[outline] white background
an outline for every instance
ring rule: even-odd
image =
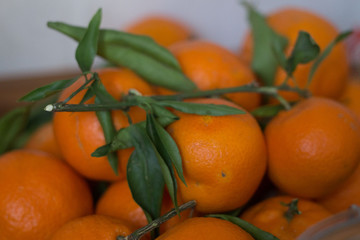
[[[182,21],[191,27],[197,35],[220,44],[231,50],[236,51],[247,28],[246,16],[243,7],[239,4],[240,0],[101,0],[0,0],[0,80],[10,76],[30,75],[66,69],[76,69],[77,67],[74,57],[76,42],[46,27],[47,21],[62,21],[73,24],[85,26],[99,7],[103,9],[102,27],[119,29],[144,15],[155,13],[167,14]],[[255,0],[255,4],[261,12],[266,13],[287,6],[302,6],[317,12],[330,20],[341,30],[346,30],[360,25],[360,0]]]

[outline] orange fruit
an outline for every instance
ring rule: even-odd
[[[333,213],[337,213],[344,210],[348,209],[351,205],[355,204],[360,206],[360,191],[359,187],[360,181],[360,163],[354,173],[347,179],[345,183],[339,186],[336,190],[325,196],[319,199],[318,198],[318,202],[324,206]]]
[[[273,183],[281,190],[290,195],[307,198],[318,198],[328,194],[342,184],[352,173],[355,169],[360,159],[360,122],[353,112],[336,101],[330,99],[313,97],[300,102],[290,110],[281,112],[269,122],[265,130],[265,135],[268,147],[269,165],[268,170],[269,176]]]
[[[152,16],[147,16],[136,21],[129,25],[125,30],[130,33],[140,35],[146,35],[152,38],[159,44],[165,47],[167,47],[174,43],[188,39],[192,36],[192,32],[188,26],[178,20],[175,19],[168,16],[154,15],[150,15]]]
[[[54,134],[52,121],[44,124],[37,129],[35,131],[29,138],[24,146],[24,148],[29,149],[35,149],[43,151],[54,155],[55,157],[62,158],[61,152],[57,143]]]
[[[223,116],[204,116],[192,114],[188,114],[176,111],[174,112],[181,118],[166,128],[177,144],[181,155],[186,186],[178,178],[178,183],[181,197],[184,202],[192,200],[197,200],[196,211],[208,213],[228,211],[239,207],[246,203],[250,198],[258,187],[266,169],[266,148],[263,135],[259,126],[253,116],[248,113],[235,115]],[[223,99],[196,99],[191,102],[203,104],[212,104],[225,105],[241,109],[235,104]]]
[[[254,81],[254,77],[249,67],[239,60],[236,55],[235,55],[226,49],[216,44],[207,41],[197,40],[186,41],[180,42],[171,46],[170,50],[178,60],[185,75],[196,84],[200,90],[211,90],[219,88],[224,88],[235,87],[248,84]],[[260,95],[256,93],[231,93],[224,96],[248,110],[251,110],[260,105]],[[160,88],[159,93],[169,93],[161,89]]]
[[[104,240],[113,240],[117,239],[117,236],[122,236],[124,237],[129,235],[135,230],[132,226],[125,222],[121,220],[112,217],[99,215],[88,215],[88,216],[77,218],[73,220],[68,222],[64,225],[52,236],[51,240],[67,240],[71,239]]]
[[[118,181],[110,185],[109,187],[101,197],[98,202],[96,208],[96,213],[114,217],[125,220],[130,223],[138,229],[148,224],[146,217],[141,207],[137,204],[133,198],[127,181],[123,180],[124,181]],[[161,230],[165,231],[190,216],[191,213],[189,209],[185,211],[181,212],[181,217],[176,216],[172,218],[168,221],[161,225]],[[169,211],[174,207],[171,200],[169,196],[165,192],[162,207],[162,215]]]
[[[140,228],[148,224],[146,217],[143,211],[139,205],[135,202],[132,196],[130,189],[126,180],[123,180],[112,183],[105,192],[100,198],[97,204],[95,213],[98,214],[110,216],[130,222],[135,228]]]
[[[349,80],[349,81],[340,100],[343,104],[353,111],[358,117],[360,120],[360,78],[354,77]]]
[[[254,239],[251,235],[246,232],[241,228],[234,224],[225,220],[214,218],[195,217],[188,219],[174,227],[158,237],[157,240],[186,240],[190,239],[205,240],[215,240],[219,239],[234,240],[250,240]]]
[[[181,212],[180,215],[177,215],[171,218],[165,222],[161,224],[160,229],[160,233],[163,233],[176,226],[187,219],[194,217],[198,217],[202,215],[196,211],[194,210],[196,209],[188,209]],[[163,215],[170,211],[174,209],[174,205],[172,201],[170,196],[166,190],[164,193],[161,212],[161,215]],[[178,206],[182,205],[184,203],[181,199],[181,197],[179,193],[177,193],[177,198]]]
[[[47,239],[60,227],[69,220],[92,213],[92,197],[87,183],[72,170],[68,165],[51,155],[37,150],[24,149],[9,152],[0,156],[0,198],[0,235],[2,240],[10,240],[25,239],[30,240]]]
[[[300,214],[293,213],[289,219],[286,214],[291,212],[288,206],[284,205],[289,203],[295,198],[288,196],[276,196],[264,200],[246,210],[241,216],[241,218],[261,229],[272,234],[282,240],[294,240],[309,227],[323,219],[333,215],[322,206],[314,202],[303,199],[298,199],[297,207],[300,212]]]
[[[327,47],[330,42],[340,33],[333,24],[322,16],[316,13],[300,8],[284,8],[268,15],[266,18],[268,24],[275,31],[289,40],[286,50],[286,54],[289,55],[294,47],[299,31],[304,31],[308,32],[319,46],[322,52]],[[315,74],[309,87],[313,95],[334,98],[339,98],[345,87],[349,72],[349,65],[346,53],[346,49],[344,43],[338,43],[326,58],[320,65]],[[312,63],[298,65],[293,74],[298,86],[302,88],[306,86],[308,77]],[[250,64],[252,56],[252,36],[247,36],[244,41],[241,52],[242,58]],[[281,85],[284,81],[286,77],[285,71],[279,69],[274,80],[274,85]],[[284,92],[283,95],[289,100],[295,100],[299,98],[296,93]],[[291,80],[289,84],[293,85]]]
[[[96,116],[95,112],[58,112],[54,114],[53,124],[55,136],[65,160],[82,175],[88,178],[98,180],[107,180],[111,181],[123,178],[126,174],[126,164],[133,149],[126,149],[118,151],[119,161],[119,174],[117,177],[109,164],[106,157],[91,157],[91,154],[99,147],[106,144],[102,128]],[[153,94],[151,86],[144,81],[128,69],[113,69],[104,69],[99,72],[99,76],[105,87],[113,97],[119,100],[121,99],[121,94],[127,94],[129,89],[133,88],[145,95]],[[122,111],[112,111],[113,122],[116,129],[127,127],[129,123],[125,115]],[[145,120],[145,112],[139,108],[135,107],[130,109],[129,114],[132,118],[134,123]],[[80,86],[85,82],[83,78],[72,85],[63,91],[60,97],[60,101],[65,99]],[[80,102],[86,91],[82,91],[68,102],[70,104],[76,104]],[[86,103],[92,103],[95,99],[90,99]]]

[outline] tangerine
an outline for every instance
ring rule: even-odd
[[[268,148],[269,164],[268,170],[269,176],[273,183],[281,190],[293,196],[308,198],[318,198],[330,193],[342,184],[354,171],[360,159],[360,150],[358,147],[360,143],[360,122],[353,112],[341,104],[333,100],[324,98],[314,97],[301,101],[290,110],[281,112],[269,122],[265,130],[265,135]]]
[[[356,77],[354,77],[349,80],[342,96],[340,99],[341,102],[355,113],[358,117],[360,120],[360,97],[359,99],[360,91],[360,79]]]
[[[351,205],[355,204],[360,206],[360,192],[359,188],[360,180],[360,163],[354,173],[340,186],[334,191],[327,195],[319,199],[318,198],[318,202],[324,206],[333,213],[337,213],[348,209]]]
[[[188,39],[192,36],[192,32],[188,26],[178,20],[175,19],[168,16],[154,15],[150,15],[142,18],[128,26],[125,30],[126,31],[133,34],[146,35],[152,38],[159,44],[165,47],[168,47],[174,43]]]
[[[308,32],[319,46],[322,52],[327,47],[330,42],[336,38],[339,32],[333,24],[322,16],[311,11],[299,8],[284,8],[270,14],[266,17],[266,21],[273,30],[288,39],[288,45],[285,51],[289,55],[294,47],[299,31],[304,31]],[[340,42],[333,48],[331,52],[323,61],[318,68],[314,75],[309,88],[313,95],[327,97],[336,99],[340,97],[346,85],[346,79],[348,79],[350,67],[347,57],[345,45]],[[297,85],[302,88],[306,87],[312,63],[298,65],[293,75]],[[245,39],[241,51],[242,59],[249,63],[251,62],[253,49],[252,37],[249,34]],[[284,82],[286,75],[285,70],[279,69],[278,70],[274,80],[274,85],[280,85]],[[298,96],[295,93],[285,92],[281,94],[289,100],[297,100]],[[295,85],[290,80],[289,85]]]
[[[254,238],[249,234],[241,228],[232,223],[225,220],[215,218],[195,217],[186,220],[158,237],[156,240],[186,240],[190,239],[205,240],[215,240],[219,239],[236,240],[253,240]]]
[[[142,209],[135,201],[132,196],[127,180],[123,180],[112,183],[99,200],[96,207],[96,213],[99,214],[110,216],[125,220],[130,223],[137,228],[141,228],[148,224],[146,217]],[[176,216],[170,219],[164,223],[160,226],[160,230],[163,232],[189,217],[191,214],[191,210],[186,210],[181,212],[180,216]],[[169,211],[174,207],[171,200],[170,196],[165,192],[162,204],[162,208],[161,212],[164,214]]]
[[[47,153],[36,150],[29,149],[13,150],[0,156],[0,186],[2,190],[0,193],[0,235],[2,240],[10,240],[25,239],[30,240],[47,239],[60,227],[69,220],[92,213],[92,197],[87,183],[79,176],[64,162]]]
[[[272,234],[282,240],[294,240],[309,227],[318,222],[332,215],[332,214],[321,205],[311,201],[303,199],[298,199],[297,205],[292,205],[294,198],[290,196],[276,196],[264,200],[246,210],[241,216],[241,218],[261,229]]]
[[[29,149],[35,149],[49,153],[61,159],[62,157],[60,149],[57,143],[54,134],[52,121],[44,124],[37,129],[35,131],[29,138],[24,146],[24,148]]]
[[[111,181],[120,179],[125,177],[126,173],[126,164],[133,149],[131,148],[118,151],[119,161],[118,175],[115,174],[108,162],[107,157],[91,157],[91,154],[99,147],[106,144],[102,128],[96,116],[95,112],[55,112],[53,121],[55,137],[58,143],[65,160],[82,175],[88,178],[96,180],[106,180]],[[151,86],[145,82],[131,71],[125,68],[119,69],[112,68],[99,71],[99,76],[106,89],[116,100],[121,100],[121,94],[125,94],[132,88],[136,89],[144,95],[149,95],[153,93]],[[122,111],[112,111],[112,116],[114,125],[117,130],[129,125],[127,117]],[[86,81],[82,78],[63,91],[59,99],[61,101],[66,98]],[[145,112],[137,107],[130,109],[129,114],[132,118],[134,123],[145,120]],[[68,103],[71,104],[79,104],[85,93],[85,89],[73,97]],[[85,103],[90,103],[94,101],[93,97]]]
[[[78,218],[68,222],[64,225],[52,236],[51,240],[67,240],[71,239],[104,240],[112,240],[117,239],[118,236],[122,236],[124,237],[129,235],[135,230],[133,226],[121,220],[112,217],[99,215],[90,215]]]
[[[229,211],[239,207],[246,203],[254,193],[260,183],[265,172],[267,157],[264,137],[258,124],[253,116],[248,113],[235,115],[223,116],[203,116],[174,111],[181,118],[170,125],[166,128],[177,144],[182,158],[183,169],[186,185],[178,178],[178,183],[181,197],[184,202],[192,200],[197,200],[196,211],[203,212],[209,213]],[[223,99],[197,99],[190,101],[195,103],[225,105],[241,109],[240,107],[233,103]]]
[[[211,90],[221,88],[225,88],[236,87],[248,84],[254,81],[255,79],[253,74],[249,67],[237,58],[237,56],[221,46],[211,42],[202,40],[188,40],[173,45],[169,48],[179,62],[184,73],[189,79],[193,81],[200,90]],[[225,95],[225,97],[248,110],[251,110],[260,105],[261,98],[259,94],[255,93],[230,93]],[[170,92],[159,89],[160,94],[167,94]]]

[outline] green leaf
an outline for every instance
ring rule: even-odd
[[[111,149],[112,151],[120,149],[124,149],[128,148],[133,147],[132,139],[129,127],[127,127],[119,130],[116,134],[116,135],[111,144]],[[143,129],[145,129],[145,121],[138,123],[132,125],[137,125],[137,127],[139,127]]]
[[[130,134],[130,130],[128,126],[119,130],[115,135],[115,136],[111,142],[100,147],[95,150],[91,155],[95,157],[100,157],[105,156],[110,153],[118,150],[133,147],[133,143],[131,141],[132,138]],[[145,122],[141,122],[142,125],[144,125],[143,128],[145,128]],[[134,125],[140,125],[140,123],[138,123]]]
[[[172,164],[173,164],[180,179],[186,186],[185,180],[183,175],[182,162],[181,155],[176,143],[171,136],[156,120],[152,114],[148,114],[146,120],[147,118],[147,126],[150,127],[151,133],[150,135],[161,156],[162,156],[169,165],[169,168],[172,168]]]
[[[240,219],[242,218],[227,215],[221,214],[211,214],[207,216],[210,217],[211,217],[223,219],[231,222],[237,225],[243,229],[247,232],[256,240],[279,240],[278,238],[271,234],[260,229],[244,220]]]
[[[76,77],[71,79],[63,80],[56,81],[36,89],[27,94],[21,98],[20,97],[19,101],[32,102],[41,100],[49,97],[65,89],[74,83],[78,78],[78,76]]]
[[[274,46],[283,50],[287,44],[287,39],[280,35],[275,32],[267,23],[265,18],[258,12],[255,9],[252,5],[247,2],[243,2],[247,10],[248,18],[252,30],[253,42],[253,56],[251,65],[253,70],[262,80],[266,86],[272,86],[275,74],[277,69],[278,63],[276,54],[274,51]]]
[[[104,133],[106,144],[111,143],[115,135],[116,131],[112,120],[111,111],[96,111],[96,115],[102,127]],[[116,101],[108,92],[107,92],[99,79],[95,78],[95,80],[88,91],[93,91],[96,95],[95,99],[95,103],[117,102]],[[115,152],[109,152],[107,155],[109,163],[111,166],[116,175],[118,175],[118,160],[117,156]]]
[[[101,20],[101,14],[102,12],[100,8],[96,13],[91,20],[78,45],[75,56],[78,64],[83,73],[84,72],[90,71],[92,65],[97,52],[98,45],[99,31],[100,24]]]
[[[174,114],[170,111],[168,110],[164,107],[160,106],[155,103],[153,103],[151,104],[152,110],[157,120],[160,124],[162,126],[167,126],[175,121],[179,119],[179,117]]]
[[[106,144],[102,146],[97,148],[91,155],[93,157],[102,157],[108,155],[111,151],[111,143],[107,143],[109,144]]]
[[[163,106],[170,107],[183,112],[193,114],[203,115],[220,116],[229,115],[240,114],[244,114],[245,112],[243,110],[225,105],[213,104],[203,104],[188,102],[173,101],[169,100],[163,100],[165,101],[161,101],[157,102],[158,105]]]
[[[116,134],[114,138],[111,143],[105,145],[100,147],[93,152],[92,155],[93,156],[99,157],[107,155],[109,152],[113,152],[122,149],[133,147],[133,145],[131,141],[131,137],[128,126],[119,130]],[[167,126],[176,120],[180,119],[179,118],[166,109],[160,106],[154,106],[157,104],[151,104],[153,110],[155,115],[158,122],[161,126]],[[140,128],[145,129],[145,121],[144,121],[137,123],[133,125],[138,125]]]
[[[160,156],[157,151],[146,131],[137,125],[130,125],[129,129],[135,149],[129,159],[127,167],[127,179],[134,199],[141,208],[150,215],[153,220],[160,216],[161,205],[164,187],[164,180],[161,167],[158,160]]]
[[[100,123],[104,133],[106,143],[110,143],[112,141],[113,137],[115,134],[115,129],[113,123],[112,124],[111,112],[107,111],[95,111],[96,115]],[[115,152],[109,152],[107,155],[109,163],[113,170],[116,175],[118,175],[118,160],[117,156]]]
[[[320,52],[320,48],[313,39],[309,33],[302,31],[300,31],[298,36],[294,47],[288,59],[287,60],[285,69],[288,75],[288,76],[292,76],[292,74],[295,70],[298,64],[305,64],[313,60],[318,56]]]
[[[179,151],[176,144],[168,133],[157,122],[152,114],[147,114],[146,122],[146,126],[147,132],[160,155],[159,161],[163,174],[165,182],[167,186],[168,191],[176,210],[178,210],[177,195],[177,183],[175,175],[173,168],[173,164],[178,166],[174,167],[180,167],[181,176],[183,182],[185,182],[182,171],[181,158]]]
[[[80,86],[80,87],[70,94],[69,98],[68,96],[64,101],[61,101],[65,104],[69,101],[76,95],[83,90],[89,88],[92,84],[94,80],[92,76],[92,78],[88,80],[86,76],[85,77],[86,80],[85,83]],[[86,92],[86,93],[81,101],[82,102],[84,102],[93,96],[93,93],[89,92],[90,93]]]
[[[284,106],[282,104],[278,104],[276,105],[265,105],[257,108],[251,112],[252,115],[256,117],[264,118],[273,117],[277,115],[280,111],[284,110]]]
[[[8,149],[16,138],[19,135],[26,125],[28,121],[30,109],[30,107],[19,107],[9,112],[2,117],[0,119],[0,154],[1,154],[8,150]]]
[[[118,31],[104,29],[106,30],[100,30],[98,50],[98,54],[114,64],[126,67],[131,69],[147,81],[155,85],[158,85],[176,91],[190,91],[196,89],[196,85],[183,74],[179,64],[173,55],[165,48],[157,44],[151,38],[144,36],[140,36]],[[85,33],[85,28],[74,26],[59,22],[49,22],[48,25],[51,28],[61,32],[77,41],[79,41]]]
[[[181,71],[170,68],[148,55],[144,55],[144,53],[138,51],[134,51],[134,49],[114,44],[110,44],[104,43],[99,46],[100,50],[99,55],[112,62],[118,65],[126,67],[133,70],[141,77],[150,83],[156,85],[160,86],[176,91],[184,92],[185,91],[191,91],[197,88],[196,87],[195,84],[184,75]]]
[[[91,99],[91,98],[95,96],[95,94],[93,90],[92,91],[91,87],[94,83],[94,80],[87,89],[79,104],[83,104],[87,101]]]
[[[272,49],[275,57],[277,61],[279,66],[284,69],[286,69],[287,61],[286,56],[285,54],[283,45],[278,41],[274,41],[272,45]]]
[[[324,50],[320,55],[315,61],[312,66],[308,77],[307,86],[310,85],[312,79],[316,71],[323,60],[329,55],[332,50],[336,45],[338,43],[342,41],[352,34],[352,31],[346,31],[341,33],[332,41],[330,43]]]
[[[94,82],[91,86],[90,88],[92,89],[97,98],[99,98],[101,104],[102,103],[117,103],[118,101],[107,91],[105,87],[102,83],[97,73],[94,73],[94,77],[95,81]]]

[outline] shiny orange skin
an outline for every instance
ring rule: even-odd
[[[147,35],[153,39],[159,44],[165,47],[168,47],[174,43],[188,39],[192,36],[192,32],[188,26],[178,20],[175,19],[168,16],[153,15],[151,16],[147,16],[138,20],[126,27],[125,31],[133,34],[142,35]]]
[[[319,46],[322,52],[326,48],[331,41],[340,33],[333,24],[318,14],[301,8],[284,8],[270,14],[266,18],[268,23],[275,31],[288,39],[289,43],[285,53],[290,54],[295,44],[299,31],[304,31],[308,32]],[[314,96],[322,96],[336,99],[340,97],[345,87],[349,74],[350,67],[346,54],[345,44],[339,42],[320,65],[315,74],[309,87],[310,90]],[[306,86],[309,73],[313,62],[306,64],[300,64],[293,74],[298,85],[302,88]],[[250,63],[252,56],[252,36],[247,36],[244,41],[241,52],[242,59]],[[284,81],[287,75],[284,71],[279,69],[274,80],[274,85],[281,85]],[[295,100],[299,98],[295,93],[283,92],[283,96],[290,100]],[[289,83],[293,85],[291,81]]]
[[[138,229],[148,224],[146,217],[143,211],[139,205],[135,202],[132,196],[127,180],[123,180],[112,183],[109,187],[101,197],[98,202],[96,208],[96,213],[114,217],[125,220],[125,221],[130,223]],[[180,219],[177,215],[161,225],[160,229],[162,232],[174,226],[178,223],[184,220],[190,216],[190,210],[182,211]],[[169,196],[165,192],[162,207],[162,215],[169,211],[174,207]]]
[[[176,111],[175,114],[181,118],[166,128],[177,144],[182,158],[184,175],[187,187],[178,178],[178,183],[181,197],[184,202],[192,200],[197,200],[196,210],[204,213],[225,212],[239,207],[245,204],[253,194],[257,188],[265,172],[267,158],[264,137],[257,122],[250,113],[224,116],[204,116],[192,114],[188,114]],[[225,105],[241,109],[235,104],[223,99],[198,99],[190,101],[195,103]]]
[[[119,162],[118,176],[117,177],[108,162],[107,157],[91,157],[91,154],[99,147],[105,145],[105,140],[102,128],[96,116],[95,112],[58,112],[54,114],[53,124],[55,136],[65,160],[82,175],[90,179],[111,181],[120,179],[125,177],[126,173],[126,164],[133,149],[118,150]],[[145,95],[149,95],[153,93],[151,86],[145,82],[128,69],[117,69],[104,69],[99,72],[99,76],[105,87],[115,99],[120,100],[122,93],[127,94],[130,88],[134,88]],[[112,114],[114,124],[116,129],[120,129],[129,125],[127,118],[122,111],[113,111]],[[80,79],[75,83],[63,91],[60,97],[60,101],[65,99],[80,86],[84,83],[84,79]],[[131,108],[129,113],[135,123],[145,119],[145,112],[139,108]],[[79,103],[86,91],[82,91],[67,103],[72,104]],[[91,99],[86,103],[91,103],[95,99]]]
[[[246,232],[241,228],[230,222],[225,220],[214,218],[197,217],[188,219],[174,227],[158,237],[156,240],[186,240],[190,239],[205,240],[216,240],[220,239],[233,240],[253,240],[252,236]]]
[[[272,181],[279,189],[288,194],[299,197],[310,198],[318,198],[328,194],[342,184],[354,171],[360,159],[360,123],[354,113],[336,101],[329,99],[316,97],[312,97],[299,103],[290,110],[281,112],[274,118],[270,121],[265,130],[265,135],[268,147],[269,165],[268,170],[269,176]]]
[[[93,209],[92,197],[87,183],[62,161],[47,153],[36,150],[24,149],[12,151],[4,154],[0,157],[0,235],[2,240],[18,240],[23,239],[32,240],[47,239],[60,227],[69,220],[92,213]]]
[[[183,71],[188,78],[193,81],[200,90],[210,90],[220,88],[226,88],[239,86],[248,84],[254,81],[255,79],[249,67],[237,58],[237,56],[221,46],[211,42],[202,40],[191,40],[180,42],[171,46],[170,49],[179,62]],[[261,99],[259,94],[255,93],[232,93],[224,95],[227,98],[248,110],[251,110],[259,106]]]
[[[335,191],[330,193],[330,194],[318,199],[318,202],[324,206],[333,213],[337,213],[348,209],[351,205],[355,204],[360,206],[360,164],[359,164],[354,173],[347,179],[345,183],[338,187]]]
[[[29,149],[35,149],[49,153],[53,155],[58,158],[62,158],[62,155],[59,147],[57,143],[54,134],[52,121],[44,124],[37,129],[35,131],[29,138],[24,146],[24,148]]]
[[[101,197],[98,202],[96,208],[96,214],[100,214],[115,217],[119,219],[123,219],[124,221],[131,222],[131,224],[137,228],[140,228],[147,225],[147,220],[145,215],[143,211],[139,205],[135,202],[132,196],[130,189],[126,180],[123,180],[112,183]]]
[[[276,196],[264,200],[246,210],[241,216],[241,218],[261,229],[272,234],[282,240],[294,240],[309,227],[318,222],[333,215],[321,205],[309,200],[301,199],[298,200],[298,210],[302,213],[299,215],[295,214],[293,218],[289,221],[284,215],[289,208],[281,203],[289,204],[295,197],[285,196]]]
[[[360,163],[356,169],[354,173],[341,185],[334,191],[327,195],[319,199],[318,198],[318,202],[334,213],[338,213],[339,212],[347,209],[353,204],[360,205],[360,187],[359,189],[360,181]],[[341,104],[342,103],[355,113],[360,120],[360,79],[357,77],[352,77],[349,81],[343,95],[340,99]]]
[[[353,77],[348,82],[344,92],[340,99],[341,102],[355,113],[358,117],[360,120],[360,78],[354,77]]]
[[[131,234],[135,229],[135,228],[126,222],[112,217],[100,215],[89,215],[84,217],[78,218],[68,222],[64,225],[52,236],[51,240],[68,240],[73,239],[100,240],[115,240],[117,236],[127,236]]]

